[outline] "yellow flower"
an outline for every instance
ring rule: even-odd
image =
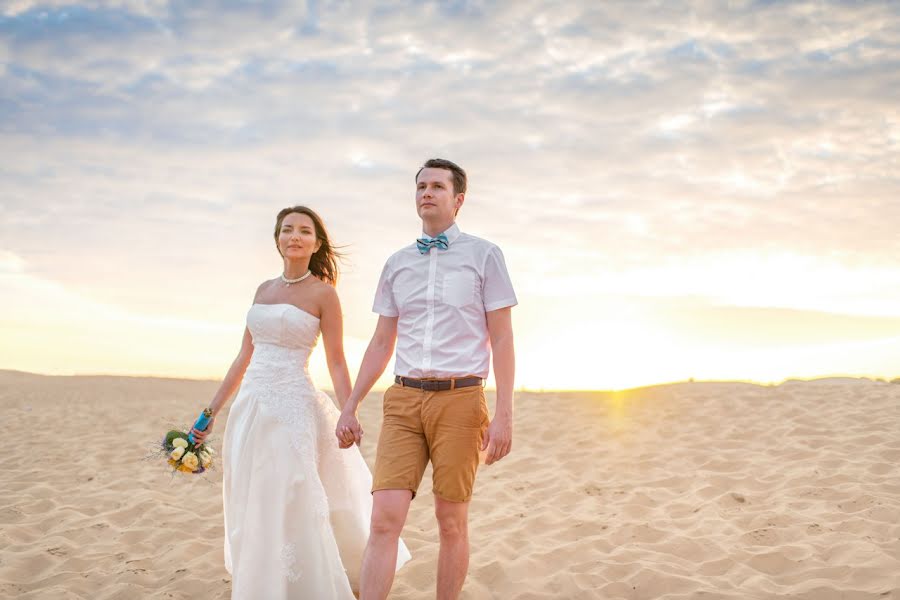
[[[188,446],[188,441],[183,438],[177,437],[172,440],[172,445],[176,448],[187,448]]]
[[[178,466],[178,470],[185,473],[192,473],[195,471],[183,464]]]
[[[185,447],[178,446],[170,453],[170,457],[174,460],[180,460],[185,453]]]
[[[187,467],[192,471],[196,470],[199,466],[199,460],[196,454],[192,452],[188,452],[183,456],[181,461],[183,465]]]

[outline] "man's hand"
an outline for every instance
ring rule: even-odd
[[[348,412],[342,411],[341,415],[337,423],[335,433],[340,448],[345,449],[353,445],[353,443],[360,444],[363,435],[363,431],[355,412]]]
[[[501,417],[495,416],[485,433],[482,440],[482,451],[487,450],[485,464],[490,465],[498,461],[506,456],[510,452],[512,443],[512,421],[511,417]]]

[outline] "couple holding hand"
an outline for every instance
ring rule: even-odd
[[[512,433],[514,358],[511,309],[517,302],[500,248],[487,241],[461,232],[454,221],[466,198],[466,172],[451,161],[431,158],[416,174],[416,210],[422,222],[423,235],[388,258],[379,280],[373,309],[380,316],[353,386],[344,356],[341,308],[334,286],[338,277],[335,253],[319,215],[304,206],[286,208],[278,214],[274,237],[285,266],[281,277],[261,284],[250,309],[241,349],[209,407],[215,415],[239,386],[226,426],[222,453],[226,567],[232,575],[233,599],[345,599],[382,600],[388,596],[396,570],[411,557],[399,536],[429,460],[432,464],[435,510],[440,536],[436,598],[457,599],[465,579],[469,562],[468,510],[481,453],[489,465],[510,452]],[[384,393],[384,416],[373,476],[357,448],[365,433],[357,417],[358,406],[385,369],[396,346],[395,383]],[[328,367],[341,410],[310,381],[306,363],[321,331]],[[490,419],[483,392],[492,354],[498,395],[494,417]],[[204,431],[192,431],[201,442],[213,424]]]

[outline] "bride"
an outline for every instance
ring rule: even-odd
[[[359,571],[368,536],[371,507],[371,474],[359,451],[347,437],[339,449],[333,434],[340,413],[328,396],[316,390],[307,371],[308,358],[321,332],[337,402],[343,405],[352,389],[343,350],[341,305],[334,287],[338,277],[336,256],[320,217],[307,207],[297,206],[281,210],[276,219],[275,242],[285,266],[281,277],[260,284],[249,312],[241,349],[209,406],[215,416],[240,385],[227,421],[222,452],[225,529],[225,567],[232,575],[233,599],[352,599],[358,588]],[[200,442],[213,430],[214,418],[205,431],[191,431]],[[397,569],[411,557],[402,542]]]

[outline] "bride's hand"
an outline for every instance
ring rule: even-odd
[[[363,434],[363,430],[355,414],[342,412],[336,426],[335,433],[338,441],[339,447],[343,449],[348,448],[355,443],[360,444]]]
[[[204,443],[205,438],[210,434],[213,428],[215,421],[215,416],[209,422],[205,430],[201,431],[196,429],[197,428],[192,428],[190,433],[193,434],[194,443],[198,445]]]

